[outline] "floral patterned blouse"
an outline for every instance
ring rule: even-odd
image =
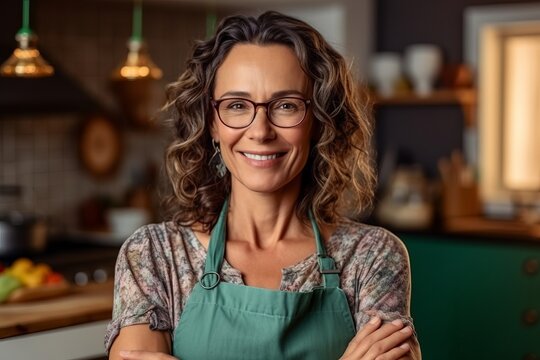
[[[189,227],[176,226],[172,221],[144,226],[136,231],[121,247],[116,266],[113,314],[105,335],[105,346],[108,351],[122,327],[135,324],[149,324],[150,329],[173,332],[178,323],[187,300],[196,283],[203,273],[206,254],[206,250]],[[400,317],[404,323],[413,326],[409,311],[410,295],[410,270],[408,254],[403,244],[396,236],[384,229],[347,220],[343,220],[325,243],[327,253],[335,260],[337,268],[341,270],[340,279],[341,287],[346,296],[358,330],[362,328],[372,316],[377,315],[385,321],[391,321]],[[322,282],[315,253],[298,263],[282,269],[281,291],[309,291]],[[221,273],[223,281],[243,285],[242,274],[224,259]]]

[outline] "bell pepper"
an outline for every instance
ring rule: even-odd
[[[5,301],[13,291],[23,286],[23,285],[20,281],[20,280],[13,276],[8,274],[1,274],[0,277],[0,303]]]

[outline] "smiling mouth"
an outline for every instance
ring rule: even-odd
[[[260,161],[269,160],[273,160],[277,158],[281,157],[286,153],[265,154],[267,155],[254,154],[243,152],[242,154],[246,157],[250,159]]]

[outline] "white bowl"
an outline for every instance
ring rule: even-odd
[[[150,217],[148,211],[140,208],[112,208],[107,213],[107,218],[112,235],[116,238],[126,239],[136,230],[150,221]]]

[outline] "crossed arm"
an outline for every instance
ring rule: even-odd
[[[363,327],[351,341],[340,360],[421,360],[420,349],[411,328],[398,321],[383,324],[378,317],[373,317],[370,322]],[[110,350],[110,360],[175,360],[171,355],[171,337],[169,332],[149,330],[148,323],[123,327]]]

